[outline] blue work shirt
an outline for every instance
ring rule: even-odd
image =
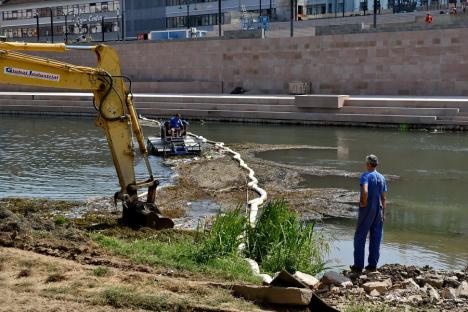
[[[375,170],[371,172],[366,172],[361,175],[360,181],[360,185],[368,184],[368,191],[367,208],[371,208],[375,209],[381,207],[381,195],[383,192],[387,192],[387,185],[384,176]]]
[[[170,120],[170,128],[173,129],[178,129],[183,128],[183,121],[180,119],[176,117],[172,117]]]

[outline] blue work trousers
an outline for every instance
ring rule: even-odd
[[[367,236],[369,232],[369,250],[368,265],[371,267],[376,267],[379,259],[380,253],[379,251],[383,233],[383,225],[382,214],[383,212],[381,207],[369,207],[359,208],[357,227],[354,238],[354,266],[360,269],[364,268],[365,246]]]

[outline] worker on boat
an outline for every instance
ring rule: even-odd
[[[176,115],[169,120],[170,132],[171,137],[179,137],[184,134],[185,136],[186,132],[186,125],[188,125],[188,122],[181,120],[181,116],[178,112]]]

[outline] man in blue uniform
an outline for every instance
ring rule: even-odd
[[[179,113],[172,117],[169,122],[170,126],[170,132],[172,137],[177,136],[178,138],[181,134],[181,130],[182,131],[184,127],[184,123],[181,118],[181,116]]]
[[[366,162],[367,172],[363,173],[360,179],[360,186],[361,190],[357,226],[354,238],[354,265],[350,268],[355,272],[361,272],[364,267],[365,244],[368,233],[369,235],[369,250],[368,265],[364,268],[369,271],[375,271],[376,269],[380,254],[379,250],[383,232],[384,213],[386,206],[386,199],[387,185],[384,176],[377,171],[376,168],[379,162],[377,156],[373,155],[367,155]]]

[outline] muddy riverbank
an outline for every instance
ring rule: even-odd
[[[308,220],[326,217],[355,217],[356,211],[357,193],[349,190],[337,188],[306,188],[301,186],[305,174],[317,176],[333,176],[351,178],[357,178],[359,173],[320,167],[305,167],[282,164],[257,157],[257,153],[270,150],[305,148],[315,150],[334,149],[330,147],[275,145],[236,144],[231,146],[235,150],[240,153],[245,162],[255,171],[260,186],[267,191],[269,199],[283,199],[287,201],[291,209],[298,212],[303,218]],[[190,208],[187,204],[195,201],[213,201],[225,209],[245,204],[247,200],[257,195],[247,189],[247,172],[243,169],[228,155],[221,151],[211,150],[206,156],[180,160],[170,159],[166,162],[176,172],[177,178],[175,184],[159,190],[157,202],[161,209],[172,216],[176,216]]]

